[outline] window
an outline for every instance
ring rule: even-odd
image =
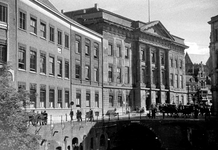
[[[112,66],[109,66],[108,71],[108,82],[112,82],[113,73],[113,69]]]
[[[90,107],[90,91],[86,91],[86,107]]]
[[[61,108],[62,108],[62,90],[60,89],[58,89],[58,107]]]
[[[173,66],[173,58],[170,59],[171,65],[172,68]]]
[[[62,77],[62,61],[63,60],[59,59],[57,61],[57,75],[58,77]]]
[[[23,46],[19,46],[18,59],[18,68],[20,69],[24,69],[25,71],[26,67],[26,48]]]
[[[54,57],[50,56],[49,57],[49,75],[53,75],[54,77],[55,73],[55,69],[54,62]]]
[[[37,34],[37,22],[36,18],[32,17],[30,17],[30,32],[36,34]]]
[[[165,63],[164,58],[164,54],[161,54],[161,65],[164,65]]]
[[[170,75],[170,85],[173,86],[174,86],[174,81],[173,83],[174,79],[173,78],[174,76],[172,72]]]
[[[40,73],[46,74],[46,54],[45,53],[41,53],[40,56]]]
[[[42,38],[46,38],[46,24],[42,22],[40,24],[40,35]]]
[[[128,84],[129,82],[129,67],[125,67],[125,83]]]
[[[67,34],[65,34],[65,48],[69,48],[69,35]]]
[[[183,88],[183,77],[184,76],[180,75],[180,87]]]
[[[114,106],[113,95],[109,95],[109,107],[113,107]]]
[[[81,53],[81,42],[80,44],[81,38],[78,36],[76,36],[76,41],[75,46],[76,44],[76,50],[75,48],[76,52],[77,53]]]
[[[97,82],[98,82],[98,77],[99,79],[98,72],[98,68],[94,68],[94,81]]]
[[[118,107],[122,107],[123,104],[122,97],[121,95],[118,95]]]
[[[36,65],[37,67],[36,63],[37,65],[36,52],[31,50],[30,53],[30,71],[32,71],[36,72]]]
[[[112,44],[109,44],[108,47],[108,55],[111,56],[113,55],[113,48]]]
[[[70,104],[69,99],[69,90],[65,90],[65,107],[68,108],[69,108],[70,105],[68,104]]]
[[[54,27],[49,26],[51,27],[50,28],[49,31],[50,29],[50,33],[49,40],[52,42],[54,42],[54,35],[55,37],[54,30],[55,32]]]
[[[218,40],[218,27],[217,30],[216,28],[214,32],[215,36],[214,37],[216,43]]]
[[[125,47],[125,58],[128,59],[129,57],[129,48],[127,47]]]
[[[88,40],[86,40],[85,45],[85,54],[86,56],[90,56],[90,41]]]
[[[81,68],[79,64],[76,64],[75,69],[75,78],[80,79],[80,73],[81,71],[80,70]]]
[[[85,78],[86,80],[90,80],[90,68],[87,64],[85,67]]]
[[[36,84],[30,84],[30,107],[36,107]]]
[[[3,22],[7,23],[7,9],[6,5],[5,5],[2,3],[0,3],[0,21]]]
[[[40,108],[44,108],[45,107],[46,99],[46,86],[44,85],[40,85]]]
[[[19,28],[25,30],[26,30],[26,14],[25,13],[20,11],[19,14]]]
[[[152,52],[151,55],[152,59],[152,63],[155,63],[155,52]]]
[[[76,90],[76,107],[81,107],[81,90]]]
[[[142,70],[142,77],[141,82],[144,83],[145,83],[146,79],[145,81],[145,75],[146,71],[145,73],[145,67],[143,65]]]
[[[180,69],[184,68],[183,67],[183,62],[184,61],[180,60]]]
[[[69,79],[69,61],[65,61],[65,78]]]
[[[55,93],[54,89],[50,89],[49,92],[49,107],[52,108],[54,107]]]
[[[179,85],[178,81],[179,83],[178,78],[178,74],[176,74],[175,77],[175,82],[176,86],[174,87],[178,88],[179,86]]]
[[[94,48],[94,58],[96,58],[97,60],[98,56],[99,48],[98,44],[95,43]]]
[[[144,61],[145,61],[145,49],[141,49],[141,60]]]
[[[152,72],[152,84],[156,84],[156,78],[155,73],[155,69],[153,69]]]
[[[90,52],[89,47],[88,45],[85,45],[85,55],[88,56],[90,55],[89,52],[90,54],[89,50]]]
[[[178,68],[178,60],[176,58],[175,61],[176,68]]]
[[[119,45],[117,45],[117,57],[122,57],[121,52],[121,46]]]
[[[18,92],[22,90],[26,90],[26,83],[24,82],[18,82]]]
[[[117,83],[121,83],[121,68],[117,68]]]
[[[162,80],[162,84],[165,85],[165,73],[163,69],[161,73]]]
[[[58,36],[57,37],[58,39],[57,40],[59,45],[62,45],[62,32],[58,30],[57,33],[58,31]]]
[[[7,46],[5,45],[0,45],[0,62],[6,62],[7,60]]]
[[[99,107],[99,93],[96,92],[95,95],[95,107]]]

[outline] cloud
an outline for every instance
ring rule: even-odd
[[[196,54],[209,55],[209,48],[205,47],[200,47],[197,43],[193,42],[185,42],[186,45],[190,47],[184,51],[188,52],[190,54]]]

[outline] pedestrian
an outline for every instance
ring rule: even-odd
[[[156,108],[157,107],[153,106],[152,111],[152,118],[154,118],[155,120],[156,114]]]
[[[45,121],[43,121],[45,125],[47,125],[47,121],[48,115],[46,111],[45,110],[43,114],[44,120]]]
[[[79,121],[82,121],[82,113],[79,109]]]
[[[77,110],[76,116],[77,118],[78,123],[80,120],[80,116],[79,118],[80,112],[81,111]]]
[[[89,119],[90,123],[92,121],[94,121],[93,115],[93,111],[94,110],[90,109],[89,113],[90,117],[89,115],[90,119],[89,117],[90,121]]]
[[[71,108],[70,114],[71,122],[73,119],[74,113]]]

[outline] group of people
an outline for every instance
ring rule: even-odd
[[[94,121],[93,110],[91,109],[90,108],[89,112],[86,113],[86,118],[90,119],[88,120],[90,121]],[[76,116],[78,122],[82,121],[82,113],[79,109],[78,111],[77,109]],[[69,116],[70,114],[71,121],[73,121],[73,118],[74,114],[73,110],[71,110]]]

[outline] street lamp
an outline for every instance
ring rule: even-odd
[[[73,99],[70,103],[71,107],[71,112],[72,110],[72,108],[74,104]]]

